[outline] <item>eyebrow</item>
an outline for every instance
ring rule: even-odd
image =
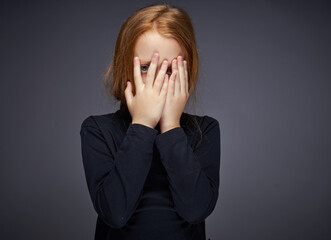
[[[140,59],[140,63],[143,64],[150,64],[151,63],[151,59],[145,60],[147,59]],[[184,54],[181,52],[176,56],[182,56],[184,59]],[[170,61],[167,59],[165,59],[169,62],[170,66],[173,59]],[[162,61],[161,62],[162,64]]]
[[[141,60],[141,62],[140,60],[141,64],[150,64],[152,62],[149,60]]]

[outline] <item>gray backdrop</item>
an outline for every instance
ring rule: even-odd
[[[330,101],[331,95],[330,44],[331,40],[330,15],[330,1],[217,1],[209,2],[176,0],[167,2],[184,8],[191,15],[195,28],[201,60],[201,69],[198,90],[198,103],[195,110],[191,108],[186,110],[202,115],[209,115],[219,120],[221,127],[221,149],[220,194],[216,208],[206,221],[207,237],[213,240],[262,239],[331,239],[330,149],[331,129]],[[153,2],[149,1],[122,1],[80,1],[67,3],[63,1],[1,1],[0,7],[1,31],[1,72],[1,132],[0,139],[1,239],[93,239],[96,217],[88,192],[81,157],[79,129],[82,122],[87,116],[107,113],[116,110],[118,106],[109,99],[102,86],[102,76],[110,60],[120,26],[129,15],[138,8]]]

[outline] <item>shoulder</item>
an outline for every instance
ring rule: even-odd
[[[129,121],[122,116],[117,110],[116,112],[106,113],[98,115],[90,115],[83,120],[81,124],[81,134],[87,131],[92,132],[97,135],[99,135],[111,142],[112,140],[121,141],[127,130],[129,125]]]
[[[183,125],[185,129],[190,130],[196,131],[200,131],[203,133],[211,129],[219,129],[220,127],[219,121],[215,118],[208,115],[196,115],[187,113],[183,113],[181,120],[181,124]]]
[[[183,113],[181,119],[181,126],[188,137],[188,140],[192,148],[195,149],[199,146],[204,145],[211,145],[211,143],[217,144],[220,140],[220,126],[219,122],[216,118],[206,115],[196,115],[187,113]]]
[[[98,128],[100,124],[102,124],[104,122],[109,122],[109,120],[112,120],[114,116],[114,113],[106,113],[108,114],[94,115],[90,115],[84,119],[83,120],[81,124],[81,128],[86,127],[91,127]]]
[[[116,132],[120,129],[124,132],[126,127],[122,119],[121,119],[117,113],[118,112],[111,112],[113,113],[108,113],[97,115],[90,115],[84,119],[83,120],[81,124],[81,130],[85,128],[93,128],[102,132],[102,133],[111,132]]]

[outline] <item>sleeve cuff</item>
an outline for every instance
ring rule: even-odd
[[[160,153],[161,160],[168,174],[183,175],[191,174],[201,170],[201,166],[199,162],[195,158],[192,150],[188,143],[187,135],[182,127],[178,127],[156,136],[155,143]]]
[[[131,122],[128,128],[128,131],[131,131],[138,135],[143,137],[143,139],[149,139],[153,142],[158,132],[157,130],[150,127],[146,126],[142,124],[134,123],[133,125]]]
[[[186,140],[187,137],[182,127],[176,127],[164,133],[157,135],[155,141],[159,149],[169,148],[169,145],[174,142]]]

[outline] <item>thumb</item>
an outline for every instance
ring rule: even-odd
[[[133,97],[132,88],[131,82],[129,81],[127,81],[127,86],[124,92],[125,93],[126,101],[128,105],[131,105]]]

